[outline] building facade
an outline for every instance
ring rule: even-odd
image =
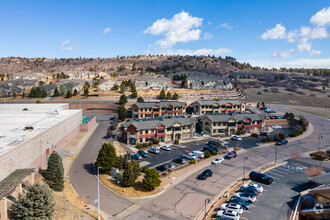
[[[144,76],[135,79],[135,85],[137,90],[162,90],[162,89],[166,90],[170,90],[173,88],[172,81],[171,79],[167,77],[151,76]]]
[[[136,103],[131,106],[132,111],[131,114],[133,119],[154,118],[160,117],[161,116],[165,114],[168,116],[185,116],[186,112],[186,103],[177,101],[162,101],[158,102],[141,102]]]
[[[235,111],[241,112],[245,112],[246,110],[246,102],[245,102],[241,100],[200,100],[192,103],[193,109],[193,111],[195,115],[199,115],[221,113],[229,113]]]
[[[247,133],[257,133],[262,131],[265,125],[265,115],[257,114],[231,114],[233,115],[225,114],[208,114],[200,117],[199,123],[201,124],[203,134],[218,136],[224,136],[231,135],[236,133],[236,131],[243,130]]]
[[[122,124],[124,138],[127,144],[131,144],[134,145],[138,143],[147,143],[154,139],[158,139],[162,142],[170,142],[176,140],[183,140],[192,139],[195,134],[195,128],[196,118],[187,118],[177,116],[179,117],[164,117],[153,119],[133,120]]]

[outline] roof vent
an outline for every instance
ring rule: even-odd
[[[28,111],[28,108],[23,108],[23,111]]]
[[[33,126],[26,126],[25,129],[28,130],[33,130],[34,129]]]

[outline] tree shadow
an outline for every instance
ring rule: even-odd
[[[133,186],[133,187],[136,191],[145,192],[151,192],[147,190],[146,190],[143,185],[143,182],[141,181],[137,181]]]
[[[83,166],[86,171],[90,174],[94,175],[95,173],[95,168],[93,167],[95,167],[93,163],[86,163],[88,164],[84,164]]]

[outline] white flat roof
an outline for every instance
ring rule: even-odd
[[[0,155],[1,155],[11,150],[20,144],[36,136],[55,125],[65,120],[75,114],[81,110],[68,110],[68,104],[0,104]],[[34,130],[26,130],[25,127],[28,126],[32,126]],[[23,111],[24,108],[27,108],[27,111]]]

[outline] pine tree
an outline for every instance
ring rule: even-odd
[[[116,82],[113,87],[113,90],[117,91],[119,88],[119,86]]]
[[[132,186],[135,182],[135,175],[133,169],[133,167],[131,163],[129,163],[127,169],[126,168],[123,174],[123,177],[122,184],[126,187]]]
[[[179,95],[176,93],[174,93],[173,98],[174,100],[178,100],[179,99]]]
[[[65,98],[71,98],[72,96],[71,92],[69,91],[67,91]]]
[[[125,84],[122,80],[122,82],[120,86],[120,92],[123,93],[125,92],[126,88]]]
[[[103,172],[112,170],[111,169],[111,168],[116,166],[117,161],[117,157],[115,148],[109,142],[105,142],[102,146],[98,153],[98,155],[95,164],[96,167],[102,167],[101,170]]]
[[[122,106],[119,106],[118,111],[118,118],[122,121],[126,120],[127,112],[127,111],[124,105],[120,105]]]
[[[137,98],[137,102],[144,102],[146,100],[142,99],[144,98],[140,96]]]
[[[56,88],[54,92],[54,96],[60,96],[60,94],[57,88]]]
[[[48,181],[50,188],[51,188],[55,191],[62,191],[64,188],[64,170],[62,160],[58,153],[54,151],[53,151],[48,160],[47,170],[46,171],[44,175],[44,178]]]
[[[166,97],[166,99],[171,99],[172,97],[171,93],[172,92],[168,91]]]
[[[76,96],[78,93],[77,89],[74,89],[74,91],[73,95]]]
[[[165,99],[166,95],[165,96],[165,91],[163,88],[160,93],[160,99]]]
[[[132,84],[131,89],[132,94],[132,98],[135,98],[133,99],[137,98],[138,94],[136,88],[134,84]]]
[[[156,169],[152,168],[153,169],[147,169],[144,176],[143,181],[143,185],[145,189],[151,191],[153,190],[160,185],[161,181],[159,177],[159,175]]]
[[[136,179],[139,175],[140,177],[140,163],[135,160],[133,160],[130,162],[131,164],[134,175],[134,179]]]
[[[126,95],[124,94],[120,96],[119,103],[122,105],[126,104],[128,100],[127,99]]]
[[[40,219],[51,220],[53,216],[54,209],[54,205],[51,190],[48,189],[46,185],[41,185],[39,183],[27,186],[24,194],[20,194],[18,200],[15,201],[12,207],[13,215],[14,219]]]

